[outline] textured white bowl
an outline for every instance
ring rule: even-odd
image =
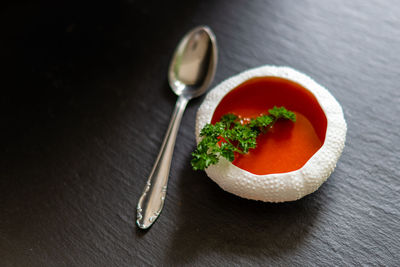
[[[327,118],[327,127],[325,140],[322,146],[307,162],[304,166],[297,170],[285,173],[281,173],[264,175],[256,175],[240,168],[223,158],[221,158],[218,164],[210,166],[205,170],[208,176],[214,181],[223,189],[229,192],[244,198],[269,202],[280,202],[297,200],[317,190],[327,179],[333,171],[344,147],[347,128],[342,109],[340,105],[334,97],[323,87],[306,75],[288,67],[262,66],[241,73],[222,82],[208,93],[204,101],[199,108],[196,118],[196,128],[195,126],[197,144],[201,140],[200,131],[205,125],[211,121],[215,109],[224,96],[233,89],[244,82],[252,78],[270,76],[285,78],[299,84],[311,92],[316,98]]]

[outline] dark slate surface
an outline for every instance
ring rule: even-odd
[[[107,266],[186,265],[190,266],[273,265],[315,266],[372,265],[398,266],[400,262],[400,87],[400,6],[397,1],[221,1],[132,1],[120,1],[75,3],[70,1],[13,2],[2,6],[0,20],[1,89],[0,176],[0,266]],[[167,200],[161,217],[148,232],[139,231],[135,225],[135,207],[156,156],[176,98],[168,88],[166,74],[171,55],[182,34],[200,24],[207,24],[216,32],[220,51],[219,64],[214,85],[243,70],[265,64],[288,65],[308,74],[329,89],[342,105],[348,124],[346,147],[334,173],[318,191],[296,202],[280,204],[270,204],[244,200],[223,191],[202,172],[193,172],[189,167],[190,153],[194,147],[194,118],[201,99],[191,102],[183,118],[173,161]]]

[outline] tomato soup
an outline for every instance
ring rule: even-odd
[[[257,148],[251,149],[246,155],[236,154],[233,164],[240,168],[248,171],[254,174],[262,175],[274,173],[281,173],[293,171],[302,167],[316,152],[322,145],[324,141],[327,127],[327,120],[323,111],[314,95],[302,86],[294,82],[282,78],[274,77],[261,77],[251,79],[238,86],[229,92],[220,102],[214,112],[211,123],[213,124],[220,120],[222,116],[228,113],[232,113],[245,119],[259,116],[262,114],[268,114],[268,110],[276,106],[283,106],[287,109],[293,111],[296,115],[296,122],[282,120],[278,120],[266,134],[259,135],[257,139]]]

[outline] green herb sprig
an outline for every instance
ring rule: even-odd
[[[267,132],[278,119],[286,119],[295,122],[296,120],[296,116],[293,112],[288,110],[284,107],[275,107],[268,110],[269,114],[250,119],[249,123],[243,123],[238,116],[231,114],[227,114],[221,117],[220,121],[214,124],[206,124],[199,134],[202,138],[196,149],[192,154],[191,164],[194,170],[203,170],[212,165],[218,163],[220,157],[224,157],[231,162],[234,161],[235,153],[244,154],[248,153],[249,149],[255,148],[257,144],[256,139],[259,134]]]

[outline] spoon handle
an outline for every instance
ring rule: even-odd
[[[163,207],[166,194],[170,167],[176,139],[183,113],[189,100],[185,96],[181,95],[177,100],[174,111],[160,150],[149,177],[143,192],[139,200],[137,207],[137,224],[139,228],[145,229],[149,228],[158,217]]]

